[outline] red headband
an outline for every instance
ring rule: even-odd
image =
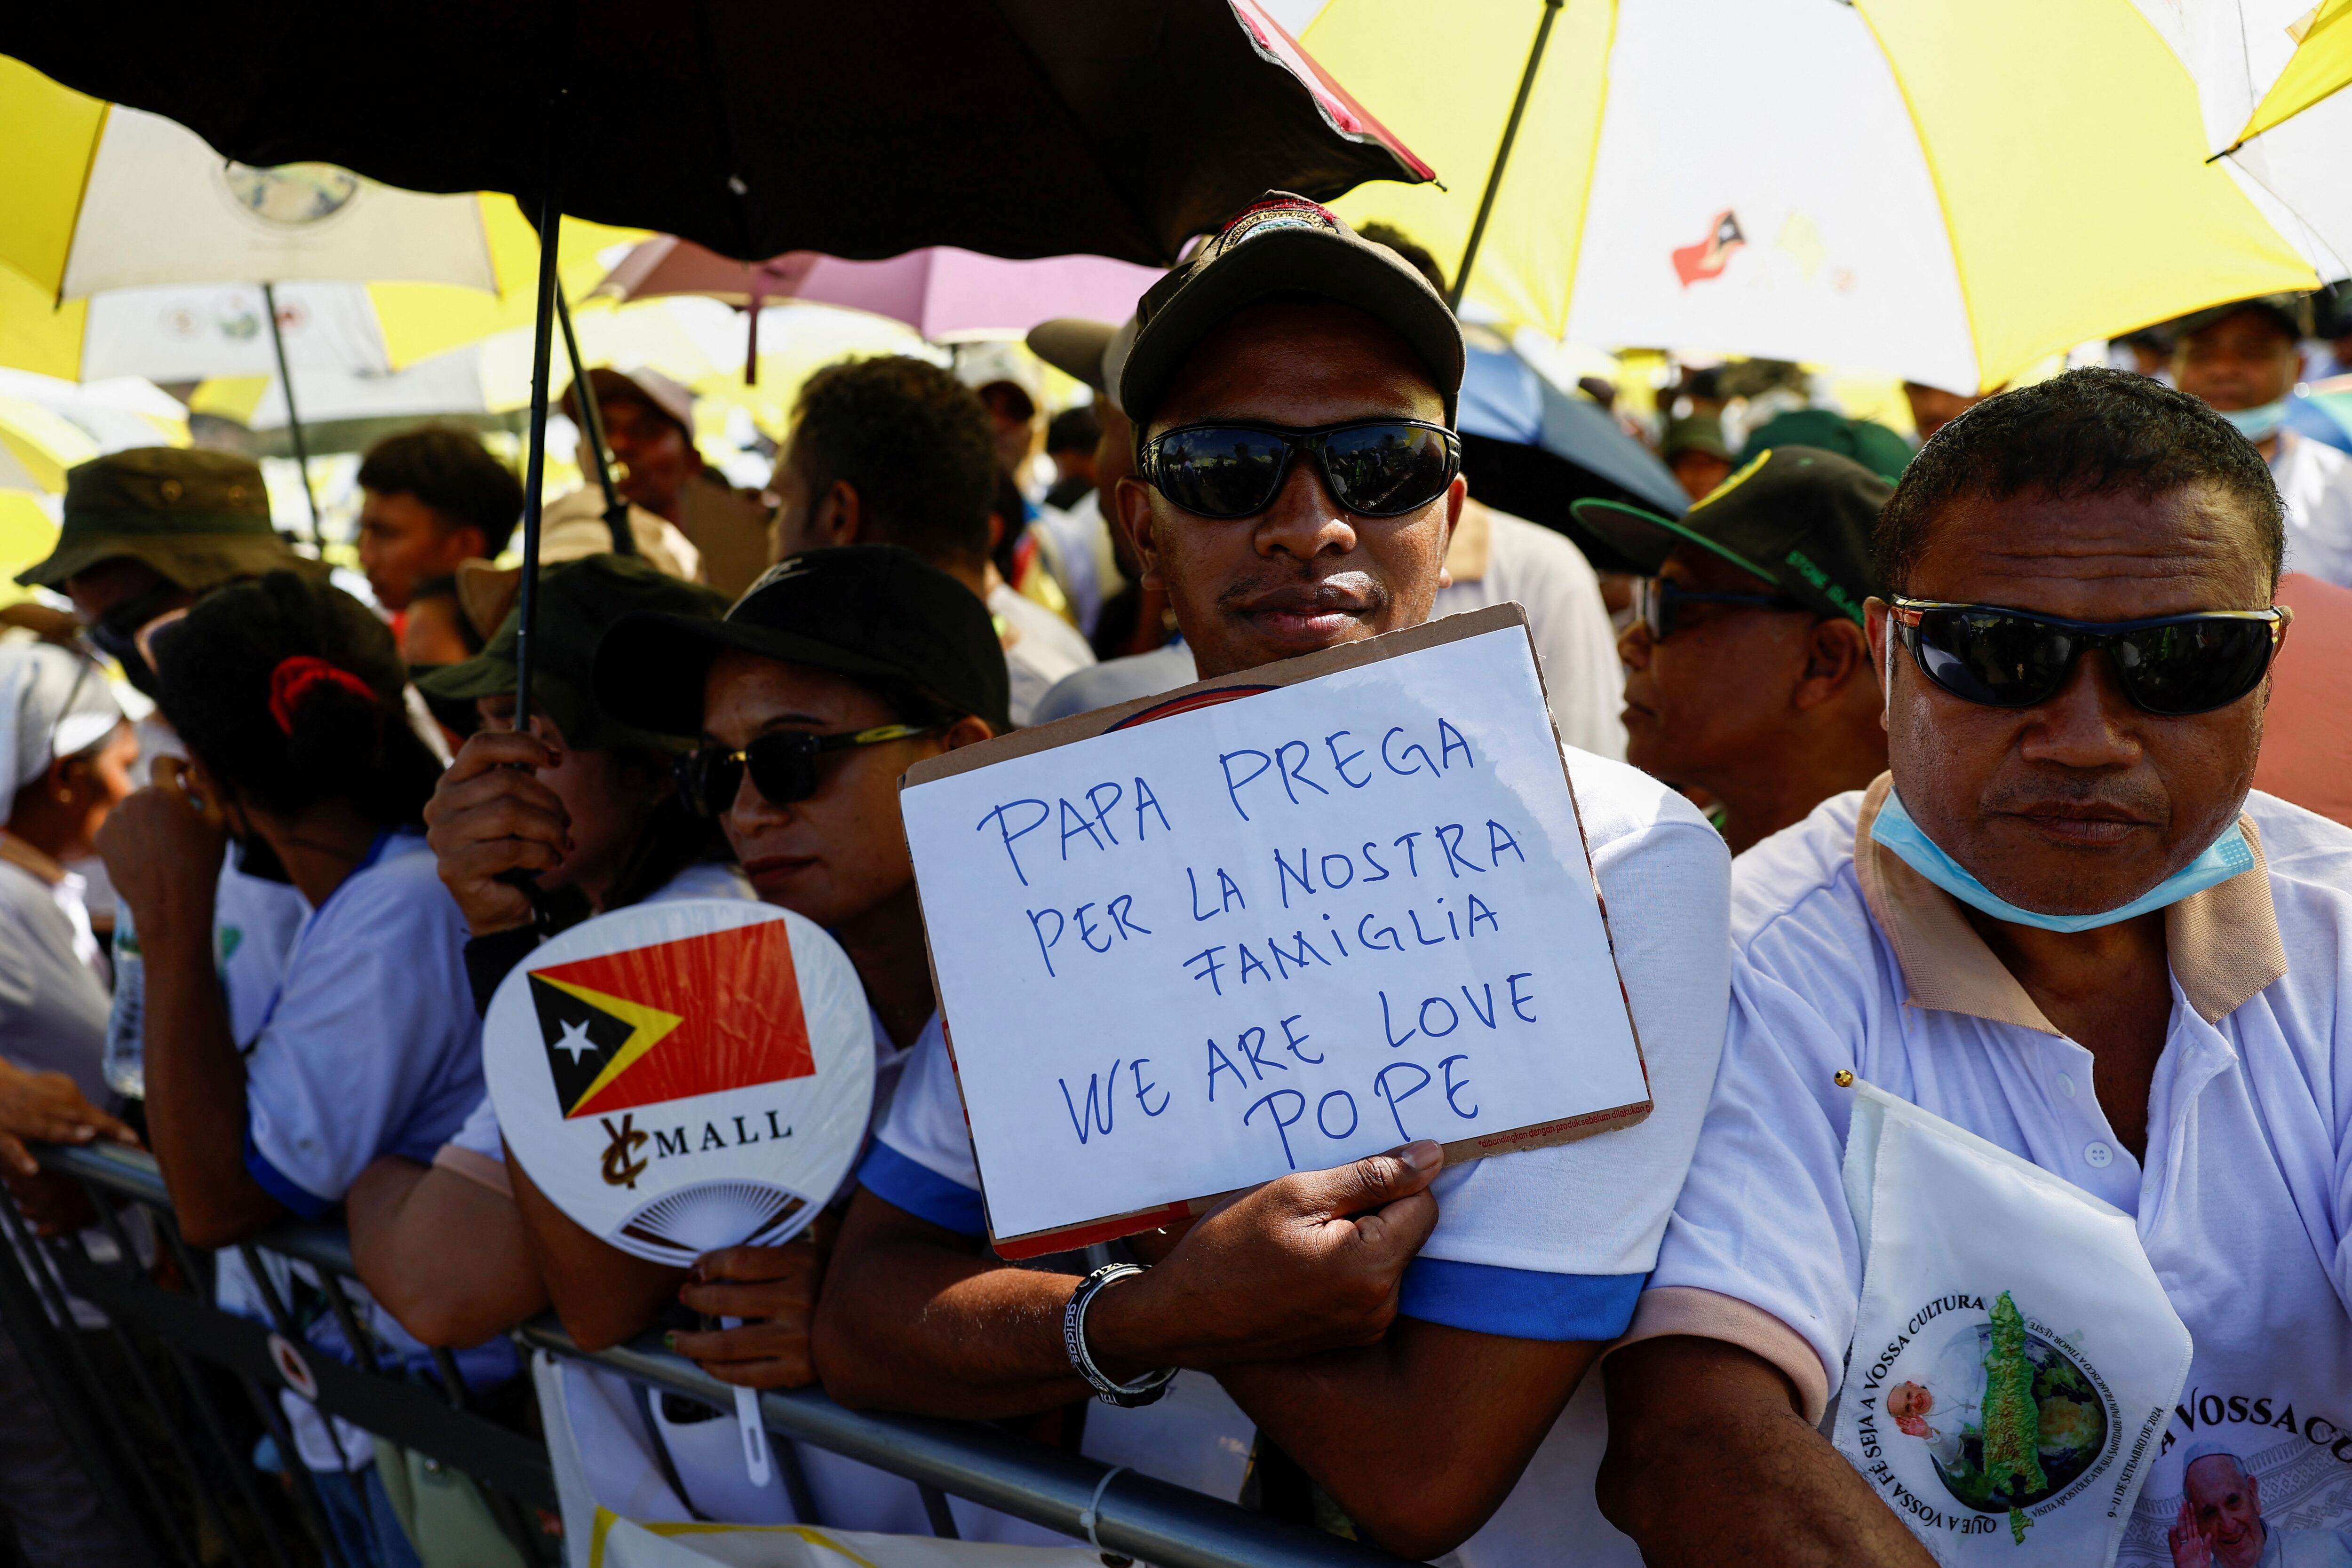
[[[309,694],[321,684],[336,686],[360,696],[373,706],[376,701],[376,693],[359,676],[312,655],[292,655],[281,661],[272,672],[268,702],[270,714],[282,732],[291,737],[296,713]]]

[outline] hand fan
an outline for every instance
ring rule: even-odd
[[[570,1218],[614,1247],[654,1261],[684,1266],[710,1249],[748,1243],[781,1245],[813,1219],[847,1176],[867,1130],[875,1079],[871,1016],[854,967],[824,930],[799,915],[756,902],[687,900],[637,905],[589,920],[544,944],[501,982],[484,1022],[484,1074],[509,1151],[537,1187]],[[738,1389],[738,1411],[752,1479],[765,1481],[769,1460],[753,1391]]]

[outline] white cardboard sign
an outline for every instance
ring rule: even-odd
[[[832,1197],[860,1148],[870,1115],[875,1065],[870,1019],[855,967],[825,932],[799,915],[762,904],[723,899],[643,904],[586,921],[543,944],[501,981],[484,1022],[486,1082],[509,1151],[538,1187],[572,1220],[614,1247],[659,1262],[680,1265],[716,1247],[788,1240]]]
[[[938,984],[998,1252],[1018,1257],[1150,1228],[1214,1194],[1433,1137],[1456,1160],[1537,1146],[1638,1121],[1649,1112],[1647,1083],[1568,781],[1520,609],[1509,604],[970,747],[915,768],[901,796]]]

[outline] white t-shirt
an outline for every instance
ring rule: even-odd
[[[1513,601],[1525,608],[1540,664],[1548,703],[1562,741],[1570,747],[1622,761],[1628,743],[1622,719],[1624,675],[1609,612],[1601,596],[1597,575],[1580,550],[1562,535],[1509,514],[1485,507],[1489,523],[1484,571],[1473,579],[1460,578],[1438,593],[1432,611],[1432,620]]]
[[[1562,535],[1486,507],[1484,538],[1448,557],[1457,578],[1434,598],[1432,620],[1507,602],[1518,602],[1527,612],[1549,707],[1563,744],[1615,760],[1623,760],[1627,744],[1622,720],[1623,669],[1616,651],[1615,633],[1593,570],[1579,549]],[[1191,649],[1179,641],[1150,653],[1110,660],[1067,675],[1037,703],[1027,723],[1041,723],[1187,685],[1199,677]]]
[[[305,1219],[323,1216],[370,1163],[388,1152],[426,1161],[482,1096],[478,1027],[464,965],[465,923],[420,832],[405,831],[383,835],[372,854],[304,923],[289,952],[282,980],[247,1056],[247,1168],[271,1196]]]
[[[247,1052],[245,1166],[265,1190],[302,1218],[319,1218],[331,1209],[364,1167],[384,1153],[426,1160],[482,1094],[478,1027],[463,963],[464,923],[421,833],[385,832],[362,864],[300,925]],[[371,1448],[358,1429],[338,1419],[330,1429],[313,1407],[288,1394],[282,1397],[304,1463],[327,1472],[368,1463]],[[430,1370],[430,1354],[351,1281],[342,1286],[380,1342],[377,1353],[415,1369]],[[268,1321],[257,1285],[234,1252],[221,1255],[216,1300],[227,1310]],[[457,1357],[468,1383],[487,1386],[512,1375],[518,1364],[510,1342],[497,1340]],[[309,1268],[263,1253],[281,1302],[318,1285]],[[328,1354],[352,1359],[334,1316],[318,1316],[308,1338]]]
[[[2150,1263],[2196,1344],[2188,1381],[2152,1462],[2118,1562],[2170,1567],[2166,1536],[2181,1505],[2184,1458],[2218,1439],[2254,1478],[2273,1531],[2352,1524],[2352,831],[2258,792],[2243,807],[2256,867],[2166,910],[2174,1005],[2149,1097],[2146,1168],[2113,1134],[2094,1092],[2092,1053],[2055,1030],[1947,896],[1879,846],[1858,837],[1883,784],[1837,797],[1738,859],[1733,875],[1733,1013],[1706,1126],[1631,1337],[1688,1333],[1743,1344],[1788,1372],[1814,1419],[1841,1383],[1860,1293],[1862,1260],[1840,1171],[1853,1098],[1832,1081],[1843,1068],[1981,1136],[2134,1216]]]
[[[1721,1047],[1727,1004],[1728,860],[1719,835],[1681,797],[1626,765],[1569,750],[1568,763],[1628,998],[1638,1029],[1655,1109],[1642,1124],[1564,1145],[1485,1159],[1444,1171],[1434,1185],[1440,1222],[1402,1282],[1403,1314],[1484,1333],[1543,1340],[1613,1341],[1630,1322],[1694,1146]],[[986,1233],[977,1173],[945,1043],[933,1030],[921,1040],[860,1180],[875,1195],[939,1226],[975,1238]],[[1606,1440],[1599,1378],[1589,1377],[1495,1517],[1456,1552],[1464,1568],[1507,1568],[1553,1563],[1597,1514],[1591,1483]],[[1253,1434],[1247,1416],[1205,1385],[1185,1406],[1174,1399],[1132,1411],[1090,1406],[1085,1450],[1151,1474],[1230,1497]],[[1213,1384],[1186,1373],[1177,1386]]]
[[[987,608],[1003,622],[1012,639],[1004,650],[1010,681],[1011,719],[1016,727],[1029,724],[1037,704],[1055,685],[1071,674],[1096,662],[1092,648],[1079,632],[1052,611],[1001,583],[987,596]]]
[[[2282,431],[2278,453],[2270,465],[2286,510],[2285,572],[2299,571],[2341,586],[2352,587],[2352,458],[2333,447],[2289,431]]]

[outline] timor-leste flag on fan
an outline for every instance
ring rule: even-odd
[[[811,1074],[816,1070],[784,922],[765,922],[533,969],[528,977],[559,1103],[567,1121]]]

